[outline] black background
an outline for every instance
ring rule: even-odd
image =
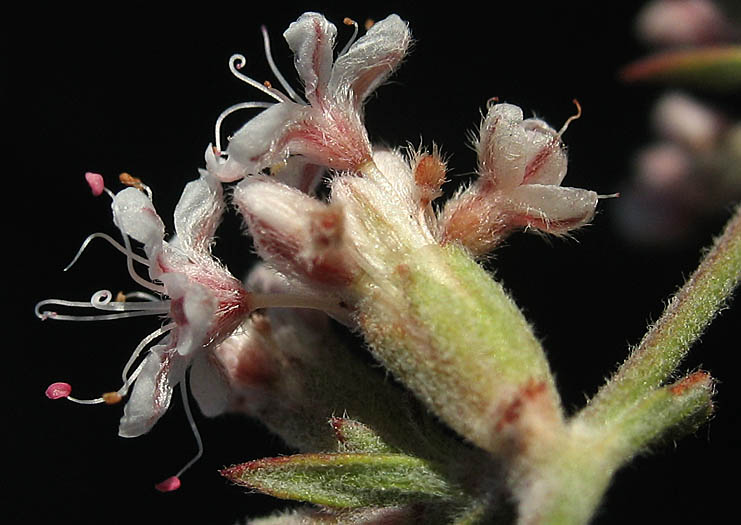
[[[651,139],[647,114],[661,87],[623,85],[616,76],[619,68],[647,51],[633,37],[631,22],[640,2],[598,2],[582,5],[489,2],[475,8],[462,3],[422,4],[347,3],[339,8],[316,4],[242,3],[235,5],[212,3],[186,9],[181,3],[168,9],[130,3],[88,9],[63,7],[52,10],[21,6],[22,15],[7,19],[6,96],[6,151],[12,160],[5,174],[6,281],[10,284],[11,317],[6,329],[5,433],[12,437],[6,452],[3,496],[12,522],[102,523],[161,522],[232,524],[283,504],[229,485],[216,471],[225,465],[289,451],[255,422],[236,416],[197,420],[206,445],[205,457],[184,476],[181,490],[162,496],[151,485],[178,470],[196,449],[177,396],[170,411],[149,435],[129,441],[116,436],[121,407],[83,407],[44,398],[44,388],[53,381],[68,380],[82,397],[117,387],[121,366],[140,339],[155,328],[151,319],[98,323],[43,323],[32,316],[35,302],[48,296],[84,300],[100,288],[132,290],[122,257],[103,243],[93,244],[73,270],[62,272],[86,235],[99,230],[114,234],[107,198],[93,199],[81,175],[90,169],[107,175],[110,186],[122,170],[137,175],[154,189],[157,209],[167,221],[185,183],[196,177],[218,113],[232,103],[262,98],[228,73],[227,60],[233,52],[248,55],[247,74],[261,80],[272,77],[263,57],[260,24],[267,24],[273,36],[274,55],[285,75],[294,80],[290,54],[279,35],[304,10],[322,11],[340,27],[340,43],[351,31],[340,24],[343,17],[380,19],[394,11],[408,20],[417,44],[391,84],[382,87],[367,105],[367,125],[372,138],[391,144],[438,143],[449,156],[455,185],[475,168],[475,155],[467,144],[488,98],[495,96],[546,118],[556,128],[573,113],[572,98],[579,99],[585,114],[566,133],[571,159],[566,185],[593,189],[603,194],[619,192],[629,178],[634,151]],[[545,241],[534,235],[514,235],[489,263],[528,315],[545,344],[568,408],[580,406],[640,338],[648,321],[659,316],[663,303],[693,269],[701,250],[724,223],[722,213],[679,245],[659,248],[634,245],[616,232],[612,210],[615,201],[606,200],[594,222],[570,240]],[[703,366],[719,380],[716,417],[696,433],[634,462],[617,475],[596,523],[633,521],[718,522],[735,506],[736,466],[739,455],[739,387],[734,375],[738,349],[738,307],[717,320],[686,363],[688,371]],[[217,253],[238,276],[254,261],[248,238],[240,236],[240,222],[232,216],[222,228]],[[227,126],[236,127],[246,115],[232,117]]]

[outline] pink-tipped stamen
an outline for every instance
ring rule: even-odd
[[[170,492],[174,491],[180,488],[181,484],[180,479],[176,476],[172,476],[156,484],[155,489],[162,493]]]
[[[62,382],[55,382],[48,386],[44,394],[51,400],[62,399],[66,399],[69,401],[79,404],[98,404],[106,402],[103,397],[92,399],[81,399],[75,398],[70,395],[72,388],[68,383]]]
[[[92,172],[85,172],[85,179],[90,187],[94,196],[98,196],[102,194],[105,189],[105,187],[102,175]]]
[[[67,398],[71,392],[71,387],[68,383],[62,382],[55,382],[48,386],[45,392],[46,397],[53,400],[64,398]]]
[[[203,454],[204,449],[201,437],[191,411],[188,399],[188,395],[186,385],[186,380],[180,383],[180,390],[184,408],[188,422],[190,426],[197,444],[198,449],[196,455],[183,467],[174,475],[155,485],[156,490],[163,492],[171,492],[178,489],[181,485],[180,476],[199,460]]]

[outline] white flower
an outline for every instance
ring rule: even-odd
[[[558,133],[545,122],[537,118],[524,119],[521,108],[510,104],[497,104],[491,106],[482,124],[477,148],[479,160],[479,178],[469,187],[447,202],[440,219],[443,242],[460,242],[475,255],[481,255],[489,251],[516,228],[533,228],[551,234],[562,234],[588,223],[593,217],[599,196],[593,191],[559,186],[567,172],[567,156],[561,140],[566,124]]]
[[[397,15],[392,15],[372,26],[365,35],[349,45],[334,60],[333,51],[337,29],[318,13],[305,13],[285,31],[284,36],[295,56],[295,66],[304,85],[305,101],[300,99],[276,70],[276,74],[291,98],[271,89],[263,89],[279,101],[245,124],[232,138],[226,151],[227,159],[218,169],[217,176],[223,181],[234,181],[246,175],[260,173],[263,169],[283,165],[291,155],[303,155],[309,162],[339,170],[354,171],[371,158],[371,148],[363,122],[363,104],[368,95],[392,73],[404,56],[411,41],[407,25]],[[247,103],[236,107],[260,107],[261,103]],[[235,72],[238,76],[253,85],[257,83]],[[242,56],[234,56],[232,66],[236,58],[243,65]]]
[[[96,293],[89,303],[51,299],[38,303],[36,311],[39,318],[65,320],[103,320],[144,315],[166,316],[170,321],[143,339],[123,369],[123,387],[95,399],[81,400],[69,396],[71,388],[63,383],[54,383],[46,393],[50,398],[65,398],[86,404],[118,402],[133,388],[120,423],[119,436],[136,437],[149,431],[169,407],[174,387],[184,381],[187,369],[192,366],[191,389],[205,415],[220,413],[227,400],[225,383],[207,355],[208,351],[233,332],[253,309],[250,294],[211,254],[211,244],[224,209],[223,192],[220,183],[204,170],[199,179],[187,185],[175,210],[174,219],[176,236],[168,242],[164,240],[164,225],[153,205],[149,189],[138,182],[115,195],[111,193],[114,222],[123,234],[124,246],[103,234],[91,236],[83,247],[94,237],[104,237],[125,254],[131,277],[150,292],[133,292],[112,302],[112,294],[105,290]],[[86,316],[62,315],[41,308],[51,304],[66,307],[90,307],[114,313]],[[146,258],[133,253],[129,237],[142,243]],[[148,266],[150,281],[135,273],[134,262]],[[89,173],[87,177],[95,192],[102,187],[101,177]],[[176,476],[159,486],[162,490],[172,490],[180,486]],[[139,359],[146,350],[146,357]],[[147,350],[158,339],[157,344]]]
[[[148,196],[134,188],[127,188],[116,195],[113,204],[114,219],[123,233],[143,243],[149,262],[150,277],[163,283],[165,295],[169,297],[169,316],[174,324],[165,342],[157,346],[144,361],[144,382],[140,374],[125,410],[119,432],[124,437],[138,436],[150,429],[167,408],[173,386],[183,379],[185,370],[191,364],[199,366],[208,365],[208,360],[194,359],[195,353],[231,334],[251,310],[249,296],[239,280],[233,277],[210,253],[211,244],[224,208],[221,184],[203,171],[200,179],[188,184],[175,210],[174,219],[176,235],[170,242],[164,240],[164,225],[156,213]],[[210,399],[197,399],[206,413],[217,410],[209,405]],[[198,378],[210,375],[197,372]],[[194,392],[204,392],[204,388],[196,388]]]

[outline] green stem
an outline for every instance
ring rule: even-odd
[[[568,433],[543,463],[528,466],[521,478],[515,480],[514,491],[519,501],[519,525],[575,525],[588,523],[601,501],[614,473],[636,455],[669,433],[673,439],[706,421],[712,411],[713,381],[707,373],[696,372],[673,384],[653,391],[647,397],[609,425],[598,428],[575,421],[568,428]]]
[[[597,424],[609,421],[639,401],[667,380],[687,354],[691,346],[699,337],[718,312],[722,309],[741,279],[741,206],[737,206],[735,213],[691,277],[673,298],[660,319],[649,330],[639,345],[618,370],[611,380],[607,382],[578,416],[580,420]]]

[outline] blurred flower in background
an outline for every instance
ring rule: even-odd
[[[650,115],[654,141],[636,153],[633,164],[633,174],[614,209],[616,226],[627,239],[644,244],[676,244],[688,239],[710,219],[741,198],[741,121],[721,108],[726,104],[706,101],[709,94],[723,96],[737,91],[741,85],[741,48],[738,44],[741,31],[738,9],[708,0],[656,0],[646,4],[636,17],[636,36],[653,49],[648,56],[631,64],[621,72],[625,81],[659,81],[668,88],[656,101]]]

